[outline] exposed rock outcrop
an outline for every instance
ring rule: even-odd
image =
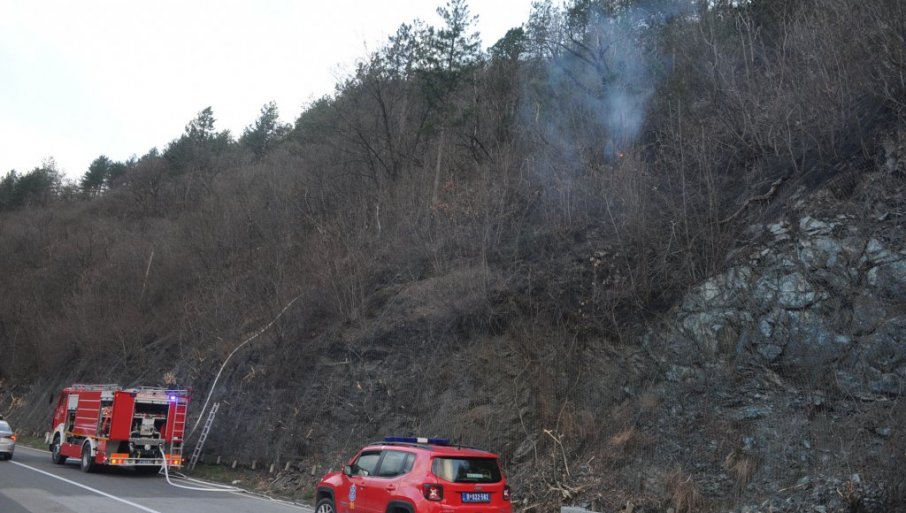
[[[798,221],[798,230],[780,232],[775,224],[764,227],[769,246],[752,253],[744,262],[690,290],[676,314],[680,335],[706,354],[725,359],[751,359],[756,363],[784,368],[788,372],[808,371],[822,365],[833,365],[848,393],[865,396],[875,394],[900,395],[906,382],[906,342],[906,324],[902,315],[906,309],[906,239],[883,242],[849,216],[823,220],[805,214]]]
[[[648,332],[646,343],[662,368],[665,382],[654,388],[671,407],[655,430],[670,443],[662,444],[663,456],[671,455],[705,499],[739,495],[734,504],[712,502],[704,509],[726,511],[893,511],[902,500],[901,479],[893,478],[906,462],[903,408],[898,405],[906,392],[906,218],[901,208],[904,185],[892,177],[879,174],[866,177],[862,190],[848,201],[838,201],[822,191],[799,203],[785,218],[749,229],[757,235],[745,243],[725,271],[690,289],[661,326]],[[871,203],[882,215],[865,210]]]

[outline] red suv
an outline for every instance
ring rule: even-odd
[[[315,513],[511,513],[510,490],[500,469],[497,456],[487,451],[451,445],[447,440],[419,438],[387,437],[384,441],[370,444],[359,451],[340,472],[333,472],[323,476],[317,487]]]

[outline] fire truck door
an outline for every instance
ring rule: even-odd
[[[135,404],[135,398],[131,393],[122,391],[117,391],[114,395],[113,405],[111,414],[112,418],[109,438],[112,440],[128,440],[130,437]]]
[[[101,400],[101,392],[97,391],[82,391],[78,396],[78,406],[76,410],[75,421],[72,432],[79,435],[96,436],[100,414]]]

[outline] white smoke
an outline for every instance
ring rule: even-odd
[[[598,4],[589,7],[582,27],[569,26],[567,13],[563,13],[562,40],[555,45],[561,49],[549,60],[545,87],[535,89],[532,101],[544,111],[541,129],[544,140],[558,147],[560,152],[578,157],[577,152],[594,150],[587,145],[598,145],[597,151],[606,159],[612,159],[616,154],[637,141],[644,127],[647,108],[666,66],[657,49],[658,32],[673,16],[691,14],[693,4],[688,1],[638,2],[630,7],[616,9]]]

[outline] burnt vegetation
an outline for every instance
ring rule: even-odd
[[[794,192],[829,186],[843,198],[878,163],[883,135],[906,123],[906,4],[898,0],[712,1],[573,0],[563,7],[537,1],[528,20],[484,51],[466,3],[455,0],[440,8],[441,26],[416,21],[402,25],[384,47],[364,57],[333,93],[307,106],[292,126],[281,126],[273,103],[238,138],[217,128],[213,109],[204,109],[168,147],[123,163],[99,156],[78,184],[64,184],[51,161],[26,174],[8,173],[0,183],[0,374],[7,398],[37,385],[44,395],[70,380],[147,384],[169,371],[203,391],[227,353],[297,300],[226,372],[231,405],[220,412],[223,432],[211,434],[212,455],[254,428],[268,434],[238,456],[305,461],[305,465],[332,465],[361,442],[388,431],[453,436],[503,453],[527,511],[590,494],[595,504],[616,508],[618,497],[694,511],[709,507],[685,472],[667,467],[662,477],[668,497],[656,496],[628,470],[638,458],[656,458],[657,439],[643,427],[663,406],[656,396],[634,394],[660,379],[639,341],[645,327],[667,311],[687,288],[722,270],[749,225],[781,215]],[[726,466],[739,482],[730,502],[743,494],[756,469],[748,458],[727,456]],[[40,403],[21,419],[42,430],[46,415]],[[577,478],[590,467],[597,482]]]

